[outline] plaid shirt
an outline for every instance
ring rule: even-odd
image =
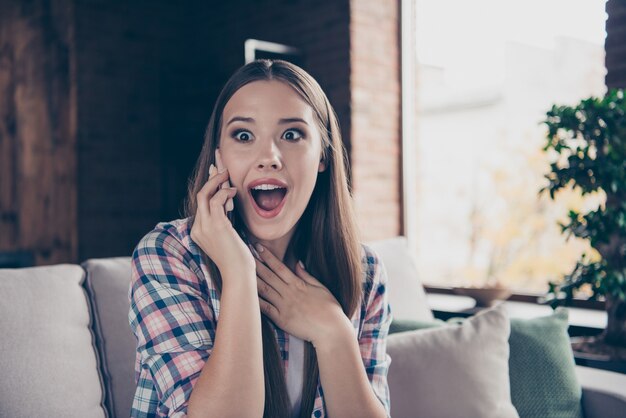
[[[217,290],[208,278],[209,274],[198,247],[191,239],[189,218],[160,223],[139,242],[132,255],[132,278],[129,290],[130,309],[129,323],[137,339],[135,371],[136,388],[130,417],[186,417],[188,399],[204,365],[211,354],[220,308]],[[391,320],[391,315],[386,289],[387,278],[384,268],[372,250],[363,245],[364,291],[363,302],[352,319],[358,339],[362,360],[373,390],[385,407],[388,415],[390,406],[387,374],[391,359],[386,353],[386,338]],[[289,334],[274,326],[285,370],[288,366]],[[326,417],[326,412],[323,391],[319,379],[312,417]]]

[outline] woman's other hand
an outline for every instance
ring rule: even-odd
[[[222,275],[228,271],[240,275],[255,269],[254,258],[246,245],[233,227],[226,213],[227,202],[235,196],[238,191],[233,187],[220,187],[223,183],[228,182],[229,176],[228,170],[222,167],[218,170],[215,166],[211,165],[208,181],[197,194],[197,211],[190,235],[193,240],[207,255],[216,264]],[[228,209],[232,209],[231,205]]]
[[[341,306],[332,293],[319,281],[307,272],[301,262],[296,263],[295,274],[273,254],[267,248],[257,245],[257,249],[261,260],[256,260],[257,286],[261,311],[266,315],[279,327],[285,331],[299,338],[310,342],[317,347],[319,343],[342,332],[354,331],[352,324],[343,311]]]

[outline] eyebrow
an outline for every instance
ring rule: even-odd
[[[227,124],[227,126],[234,122],[239,121],[251,123],[255,123],[255,119],[250,117],[246,117],[236,116],[232,118],[231,118]],[[286,124],[296,122],[300,122],[305,124],[308,125],[308,124],[304,119],[295,117],[293,118],[283,118],[279,119],[279,124]]]
[[[296,122],[300,122],[305,124],[308,125],[308,124],[304,119],[295,117],[297,118],[283,118],[279,120],[279,124],[284,124]]]

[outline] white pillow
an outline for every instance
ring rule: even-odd
[[[0,417],[25,418],[36,417],[103,418],[107,415],[102,405],[103,393],[97,355],[93,345],[93,337],[90,327],[90,311],[85,291],[82,285],[85,275],[84,269],[76,265],[60,264],[60,265],[15,269],[0,269],[0,389]]]
[[[393,318],[400,319],[423,321],[430,321],[434,319],[428,304],[422,283],[419,279],[415,262],[408,249],[407,240],[403,235],[397,237],[367,243],[371,248],[380,257],[387,272],[389,301]]]
[[[508,316],[503,306],[499,306],[482,312],[458,325],[392,334],[388,337],[387,352],[392,360],[388,375],[391,403],[391,417],[398,418],[418,417],[427,418],[520,418],[511,402],[508,365],[510,324]]]

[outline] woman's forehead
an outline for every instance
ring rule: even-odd
[[[263,80],[248,83],[235,92],[225,106],[222,119],[225,124],[233,118],[237,117],[267,120],[275,120],[295,118],[303,119],[309,123],[313,123],[313,110],[309,104],[305,102],[293,88],[284,82],[274,80],[268,81]]]

